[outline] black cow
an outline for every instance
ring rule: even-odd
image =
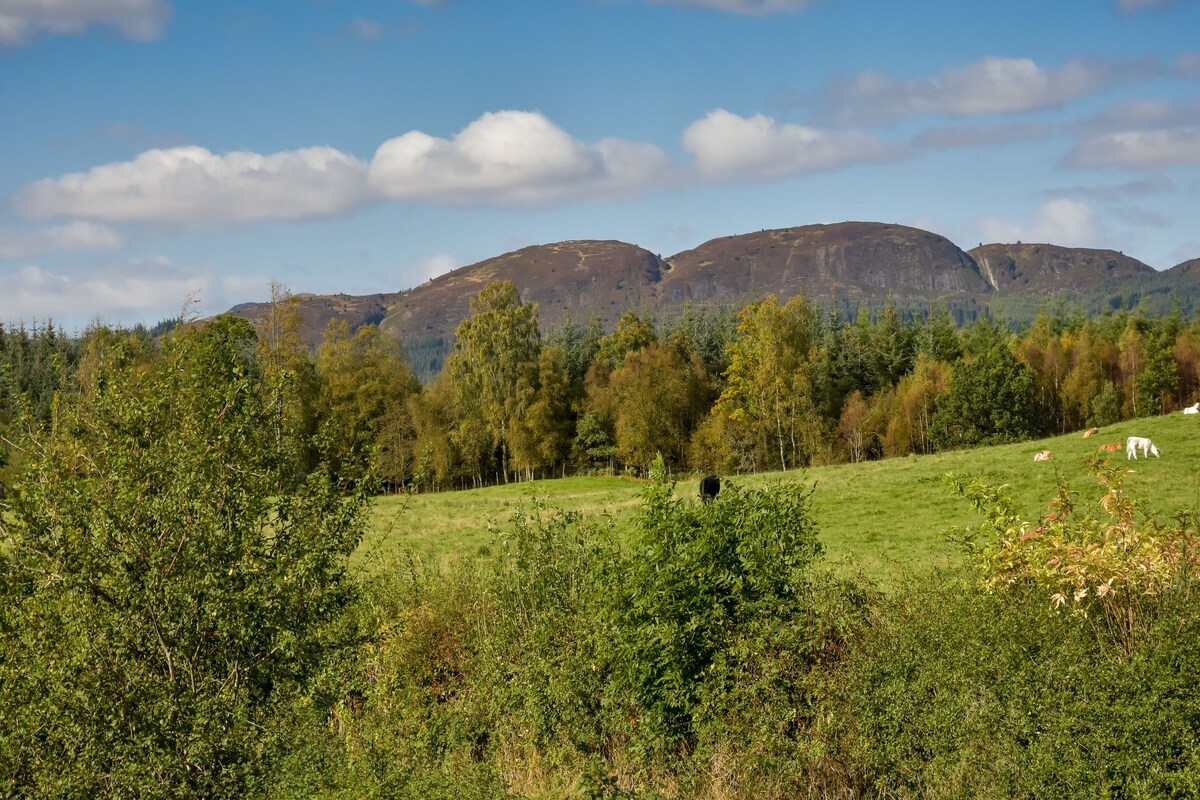
[[[707,475],[700,480],[700,495],[702,502],[706,504],[712,502],[716,497],[720,490],[720,480],[718,476],[714,475]]]

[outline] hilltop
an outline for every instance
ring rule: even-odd
[[[1039,307],[1055,297],[1090,314],[1139,303],[1156,314],[1176,303],[1186,312],[1200,299],[1200,258],[1161,272],[1142,262],[1113,250],[1064,247],[1048,243],[984,244],[966,252],[941,235],[913,227],[875,222],[847,222],[766,230],[711,239],[697,247],[665,258],[632,244],[610,240],[579,240],[532,246],[464,266],[406,291],[363,296],[302,294],[300,306],[305,340],[316,346],[330,318],[347,319],[353,328],[372,323],[400,340],[419,375],[433,376],[453,346],[454,329],[469,313],[469,302],[489,280],[511,280],[525,302],[538,303],[542,330],[553,330],[569,318],[583,323],[595,316],[607,330],[629,309],[663,320],[679,314],[685,305],[701,308],[737,307],[774,293],[783,301],[801,292],[815,303],[854,316],[860,307],[878,308],[890,299],[903,312],[921,312],[943,304],[961,325],[989,312],[1017,321],[1031,320]],[[245,303],[230,310],[253,321],[267,311],[266,303]]]

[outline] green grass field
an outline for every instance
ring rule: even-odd
[[[1185,507],[1200,508],[1200,417],[1179,414],[1126,421],[1101,430],[1100,434],[1084,440],[1081,432],[1019,444],[793,471],[722,477],[724,481],[754,488],[796,482],[815,487],[812,500],[829,564],[838,572],[858,572],[886,586],[906,575],[954,565],[959,557],[953,546],[938,534],[950,527],[979,523],[964,499],[951,495],[940,478],[951,472],[1010,486],[1010,493],[1031,518],[1039,516],[1055,492],[1055,470],[1059,469],[1086,498],[1094,482],[1081,465],[1102,443],[1123,442],[1128,435],[1150,436],[1163,453],[1162,458],[1127,462],[1134,473],[1125,484],[1128,490],[1162,519]],[[370,531],[354,555],[354,564],[369,570],[412,555],[422,562],[439,565],[459,556],[483,557],[497,550],[497,537],[488,524],[505,526],[518,506],[536,495],[553,506],[580,511],[590,518],[609,517],[619,537],[631,530],[643,481],[612,477],[578,477],[516,484],[469,491],[378,498],[373,508]],[[696,503],[698,478],[681,475],[676,494]],[[1032,456],[1044,448],[1052,451],[1054,460],[1035,464]],[[1124,449],[1113,455],[1116,462],[1126,463]]]

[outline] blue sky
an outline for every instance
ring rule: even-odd
[[[246,3],[204,0],[0,0],[0,321],[54,320],[63,324],[154,322],[181,312],[207,314],[268,297],[272,279],[297,292],[364,294],[405,290],[445,271],[525,246],[574,239],[619,239],[669,256],[715,237],[777,227],[847,220],[894,222],[934,230],[968,249],[980,243],[1023,240],[1120,250],[1161,270],[1200,255],[1200,8],[1195,0],[976,3],[923,0],[302,0]]]

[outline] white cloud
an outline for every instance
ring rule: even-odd
[[[816,0],[648,0],[653,3],[705,9],[750,16],[763,16],[778,13],[794,12],[812,5]]]
[[[420,24],[414,20],[394,21],[383,21],[361,17],[357,17],[331,34],[317,39],[318,43],[326,47],[334,47],[348,44],[353,45],[378,42],[390,36],[413,36],[420,30]]]
[[[693,155],[693,167],[704,178],[745,180],[770,179],[792,174],[828,169],[855,163],[885,161],[897,158],[900,154],[896,148],[866,134],[855,132],[835,132],[794,124],[781,124],[761,114],[746,118],[718,108],[683,130],[682,147]]]
[[[916,136],[913,141],[915,146],[937,149],[964,148],[1007,144],[1019,142],[1045,140],[1053,134],[1051,126],[1040,124],[1019,124],[1012,125],[945,127],[931,129]]]
[[[1187,53],[1179,56],[1176,61],[1176,71],[1180,76],[1191,78],[1200,77],[1200,53]]]
[[[10,272],[0,272],[0,319],[34,319],[75,320],[80,323],[97,316],[120,321],[157,314],[161,318],[177,315],[189,296],[203,296],[213,284],[210,278],[195,271],[180,269],[161,257],[127,263],[103,265],[95,268],[52,271],[32,264]]]
[[[1126,131],[1103,135],[1080,142],[1069,151],[1064,160],[1065,164],[1076,167],[1094,167],[1113,166],[1149,169],[1189,165],[1200,165],[1200,126],[1170,130]]]
[[[1153,210],[1134,206],[1125,206],[1112,209],[1112,214],[1122,221],[1137,227],[1169,228],[1171,224],[1170,218],[1165,215]]]
[[[348,32],[356,38],[369,41],[373,41],[382,37],[385,31],[384,24],[376,20],[372,20],[360,17],[352,21],[348,27]]]
[[[980,241],[1012,243],[1018,241],[1044,243],[1075,247],[1102,247],[1107,239],[1107,232],[1092,208],[1086,204],[1075,200],[1060,198],[1047,202],[1035,211],[1029,224],[1023,225],[1013,221],[989,216],[974,222],[973,227],[980,232]]]
[[[420,276],[420,280],[429,280],[445,274],[461,266],[455,258],[448,254],[442,253],[418,260],[412,273]]]
[[[1074,127],[1082,131],[1101,132],[1122,131],[1153,128],[1163,128],[1185,126],[1200,124],[1200,100],[1174,102],[1158,99],[1139,99],[1117,105],[1077,123]]]
[[[1123,11],[1131,12],[1151,8],[1163,9],[1177,4],[1180,0],[1118,0],[1118,4]]]
[[[877,72],[868,71],[850,79],[833,79],[826,88],[826,103],[833,118],[851,121],[882,121],[902,116],[931,113],[964,116],[1023,111],[1053,107],[1130,81],[1152,77],[1159,68],[1146,62],[1111,62],[1099,60],[1073,60],[1058,68],[1045,68],[1027,58],[988,57],[965,66],[947,69],[938,77],[898,80]]]
[[[207,282],[212,285],[213,295],[205,304],[215,313],[219,313],[243,302],[266,302],[271,296],[271,281],[267,276],[235,275],[224,275]]]
[[[0,259],[7,260],[24,259],[44,253],[59,251],[94,250],[114,249],[123,246],[124,241],[118,233],[107,226],[91,222],[75,221],[66,224],[35,230],[0,230]]]
[[[1061,187],[1049,190],[1049,194],[1060,196],[1067,195],[1077,195],[1105,201],[1115,201],[1137,196],[1143,197],[1164,194],[1178,190],[1178,185],[1161,172],[1155,172],[1118,185]]]
[[[65,35],[79,35],[94,26],[112,27],[128,38],[140,41],[150,41],[160,38],[171,13],[171,5],[163,0],[0,0],[0,48],[24,44],[40,34]]]
[[[1183,243],[1172,250],[1168,257],[1171,261],[1171,267],[1189,260],[1200,258],[1200,241],[1191,240]]]
[[[114,222],[155,222],[194,226],[267,220],[294,220],[332,216],[349,210],[367,201],[365,163],[330,147],[315,147],[263,155],[246,151],[217,155],[202,147],[190,146],[146,151],[132,161],[103,165],[84,172],[40,180],[19,190],[12,201],[17,210],[27,217],[37,219],[65,216]]]
[[[448,141],[415,130],[387,141],[378,148],[370,164],[369,181],[372,189],[389,198],[455,204],[537,205],[569,200],[595,199],[636,193],[663,181],[671,170],[667,157],[657,146],[607,138],[592,145],[577,141],[538,112],[502,111],[483,115]]]

